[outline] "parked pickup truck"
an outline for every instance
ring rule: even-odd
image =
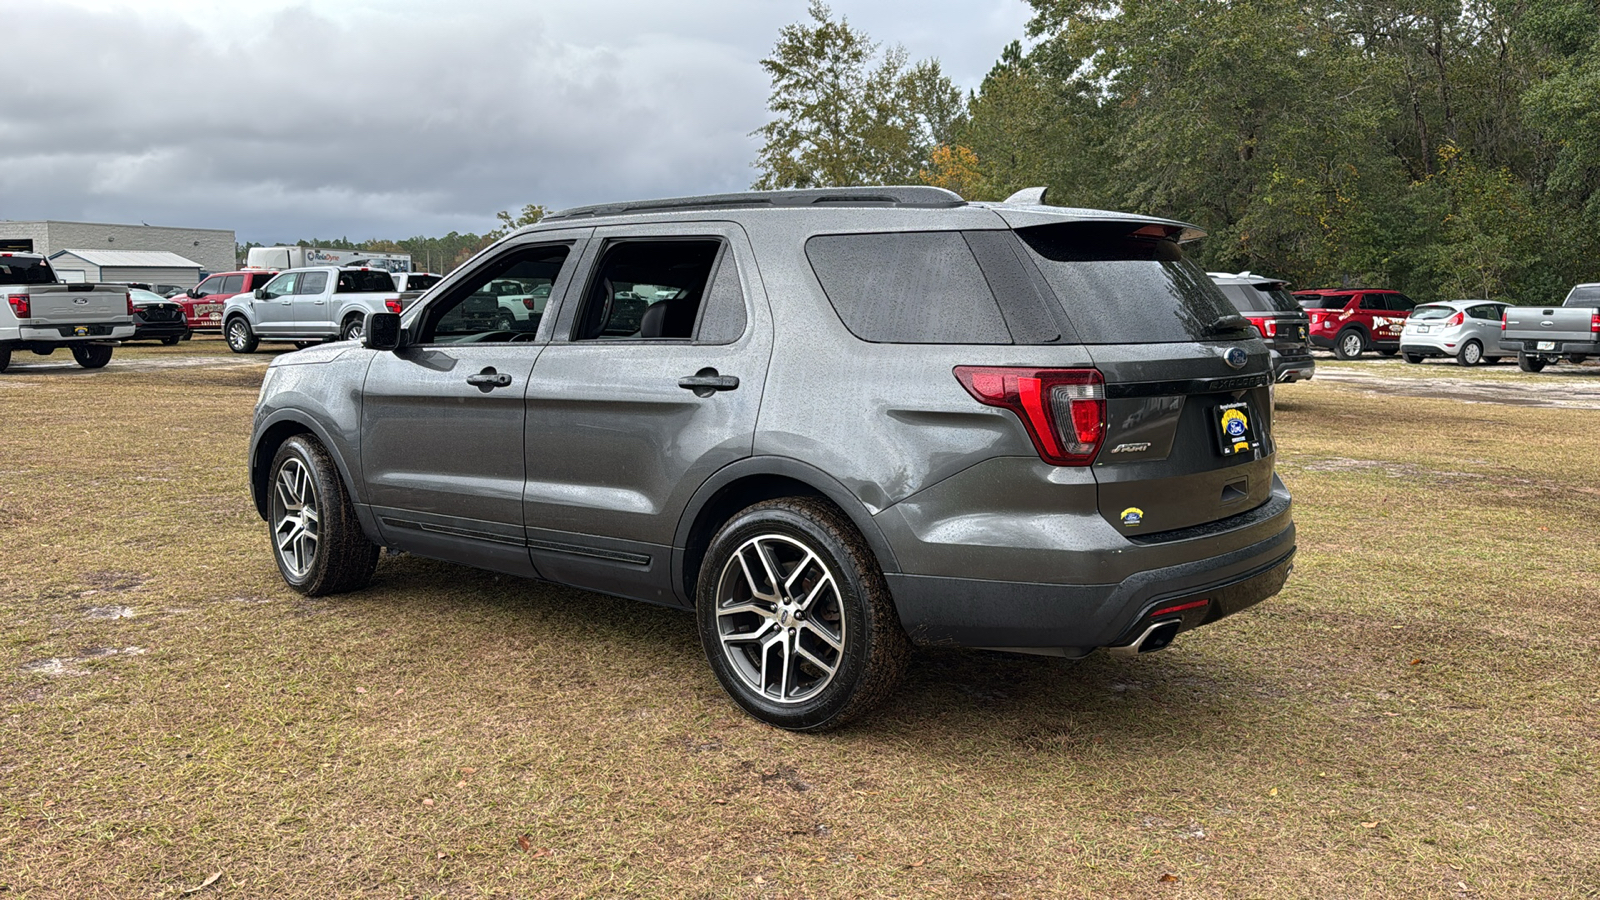
[[[1502,322],[1500,349],[1518,354],[1519,367],[1524,371],[1535,372],[1564,358],[1578,364],[1593,355],[1600,355],[1600,283],[1578,284],[1569,293],[1561,307],[1507,307]]]
[[[390,273],[380,269],[327,266],[286,270],[255,291],[237,295],[226,300],[223,312],[223,333],[232,352],[253,353],[261,341],[284,341],[303,346],[327,340],[359,340],[368,312],[401,312],[403,295],[397,291]]]
[[[134,336],[133,304],[127,288],[121,285],[59,282],[45,257],[36,254],[0,252],[0,295],[6,299],[0,306],[0,373],[7,368],[13,351],[27,350],[46,357],[62,346],[69,348],[79,365],[91,369],[103,367],[112,357],[114,341]]]

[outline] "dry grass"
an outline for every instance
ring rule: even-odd
[[[250,368],[135,368],[118,363],[172,359],[169,348],[126,349],[100,374],[20,365],[0,381],[0,892],[28,898],[169,897],[222,873],[199,897],[781,896],[1600,897],[1600,638],[1596,638],[1600,413],[1375,396],[1317,381],[1280,390],[1281,471],[1297,494],[1301,557],[1283,596],[1149,658],[1060,661],[948,652],[922,654],[898,699],[859,728],[818,738],[780,733],[742,717],[710,678],[689,615],[408,557],[384,560],[369,591],[309,602],[281,585],[244,482],[245,441],[264,354]],[[177,348],[179,358],[227,353],[204,338]]]

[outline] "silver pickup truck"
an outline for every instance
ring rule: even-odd
[[[5,252],[0,253],[0,295],[6,299],[0,306],[0,373],[8,367],[13,351],[27,350],[46,357],[62,346],[69,348],[79,365],[90,369],[103,367],[111,359],[115,341],[134,336],[133,304],[125,285],[59,282],[47,260],[38,254]]]
[[[285,270],[255,291],[230,297],[224,305],[222,331],[232,352],[253,353],[261,341],[291,342],[301,347],[329,340],[359,340],[368,312],[401,312],[403,295],[397,291],[390,273],[381,269],[323,266]]]
[[[1560,307],[1508,307],[1505,311],[1500,349],[1517,354],[1520,369],[1535,373],[1564,358],[1578,364],[1591,356],[1600,355],[1600,282],[1574,286]]]

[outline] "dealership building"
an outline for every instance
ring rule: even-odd
[[[139,225],[122,225],[53,221],[0,221],[0,252],[30,252],[45,255],[64,280],[83,281],[161,283],[187,287],[197,283],[204,274],[231,270],[236,267],[235,231],[222,229],[202,229]]]

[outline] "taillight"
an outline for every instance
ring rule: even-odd
[[[389,312],[397,314],[402,313],[402,301],[398,299],[390,299],[385,301],[385,305]]]
[[[1322,315],[1315,313],[1309,315],[1310,323],[1313,327],[1320,325],[1322,321]]]
[[[1598,309],[1591,315],[1591,334],[1600,335],[1600,309]]]
[[[1463,311],[1459,311],[1448,318],[1444,325],[1447,327],[1453,327],[1461,325],[1464,321],[1465,316]]]
[[[1261,337],[1266,338],[1275,336],[1277,331],[1277,320],[1272,317],[1251,317],[1246,317],[1253,327],[1254,326]]]
[[[21,319],[31,318],[31,302],[29,294],[12,294],[7,296],[8,303],[11,307],[16,318]]]
[[[125,303],[128,317],[134,316],[136,311],[131,296],[131,292],[125,292]]]
[[[953,372],[965,389],[982,404],[1012,410],[1022,421],[1040,457],[1051,464],[1063,466],[1086,466],[1092,462],[1104,438],[1106,408],[1103,376],[1095,369],[1037,369],[1033,368],[958,366]]]
[[[1500,326],[1503,332],[1507,327],[1508,311],[1509,307],[1502,309],[1502,316]]]
[[[527,309],[531,310],[535,310],[535,302],[533,298],[529,297],[530,298],[524,298],[522,302]]]

